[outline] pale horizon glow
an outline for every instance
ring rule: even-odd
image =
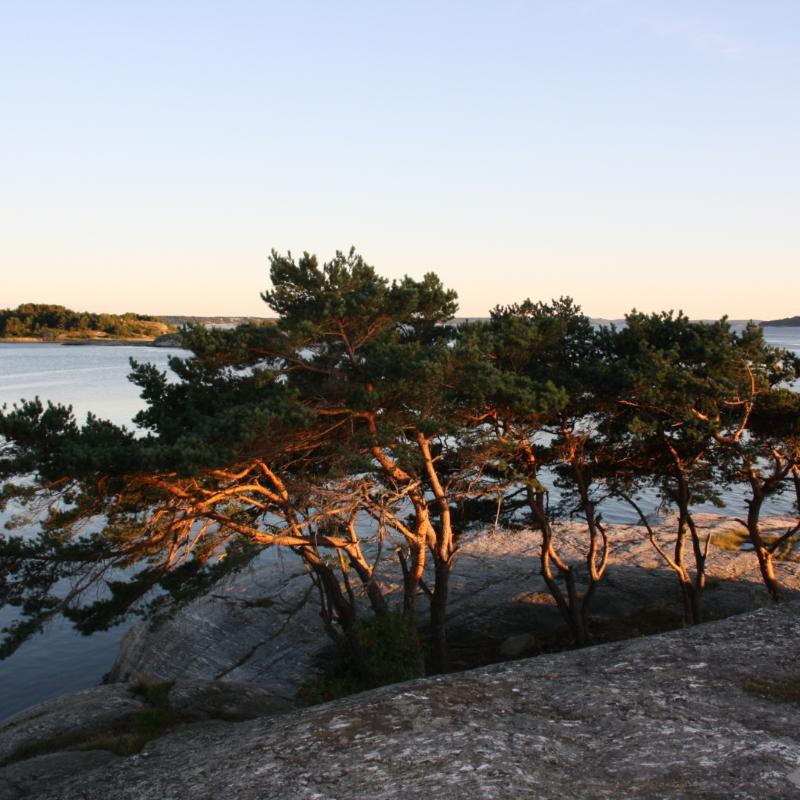
[[[800,5],[792,0],[545,0],[486,2],[191,2],[57,3],[34,0],[0,6],[0,96],[2,103],[0,190],[0,308],[31,302],[59,303],[77,310],[211,316],[271,316],[258,294],[268,287],[267,258],[270,250],[316,253],[322,262],[352,245],[388,279],[434,271],[460,295],[459,316],[485,316],[494,305],[570,295],[593,317],[618,318],[631,310],[682,310],[694,318],[768,319],[800,314],[800,102]]]

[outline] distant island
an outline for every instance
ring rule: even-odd
[[[800,315],[791,317],[767,321],[762,321],[759,323],[761,327],[800,327]]]
[[[82,312],[77,312],[60,305],[25,303],[14,309],[0,309],[0,338],[15,341],[77,342],[84,341],[153,340],[175,330],[173,325],[152,316],[132,313],[117,314]]]

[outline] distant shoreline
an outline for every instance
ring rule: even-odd
[[[87,346],[91,345],[108,346],[131,346],[169,348],[181,348],[180,335],[174,332],[167,332],[156,337],[138,338],[90,337],[78,337],[74,338],[64,337],[45,338],[37,337],[0,337],[0,344],[54,344],[70,346]],[[760,328],[777,328],[800,327],[800,316],[779,321],[758,321]],[[594,324],[624,323],[624,320],[599,319],[591,319]],[[469,320],[482,319],[488,318],[473,318],[464,317],[453,319],[456,324]],[[740,324],[740,320],[731,320],[731,324]]]
[[[0,337],[0,344],[53,344],[69,346],[88,346],[92,345],[107,346],[130,346],[159,347],[163,348],[170,347],[180,348],[179,337],[174,334],[165,334],[159,337],[130,339],[122,338],[58,338],[46,339],[35,337]]]
[[[800,327],[800,316],[795,316],[776,320],[762,321],[759,324],[762,328],[767,327]]]

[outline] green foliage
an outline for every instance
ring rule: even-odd
[[[35,304],[29,303],[20,305],[15,309],[0,309],[0,337],[16,338],[23,337],[32,337],[44,339],[94,337],[136,338],[151,338],[167,332],[171,327],[151,316],[129,313],[119,315],[76,312],[59,305]]]
[[[757,399],[749,421],[749,430],[763,440],[785,440],[789,438],[800,438],[800,394],[786,389],[776,389],[760,395]]]
[[[132,691],[146,701],[149,707],[135,714],[132,718],[98,731],[83,731],[58,735],[22,745],[0,762],[0,766],[63,750],[107,750],[121,756],[132,755],[141,751],[145,744],[161,736],[181,720],[169,701],[169,694],[174,682],[139,684],[132,687]]]
[[[462,368],[459,387],[469,404],[497,409],[501,416],[554,419],[570,402],[579,399],[588,383],[581,373],[597,366],[595,336],[590,322],[568,297],[550,303],[534,303],[527,299],[524,303],[493,309],[489,323],[478,322],[462,326],[459,330],[457,349]],[[593,381],[594,388],[602,386],[602,381]]]
[[[777,701],[800,703],[800,675],[793,675],[781,681],[774,682],[762,679],[754,679],[747,681],[743,684],[743,688],[748,692]]]
[[[800,400],[784,388],[798,371],[797,359],[766,344],[757,325],[736,334],[726,321],[694,323],[681,314],[629,314],[624,328],[595,328],[572,299],[517,303],[494,309],[489,320],[452,325],[457,296],[434,275],[388,281],[351,249],[322,264],[307,252],[299,259],[273,252],[270,259],[271,288],[261,296],[280,317],[273,326],[249,323],[230,330],[185,326],[180,336],[191,357],[170,359],[170,375],[148,364],[132,362],[131,378],[145,402],[136,433],[90,415],[81,425],[70,408],[30,399],[0,413],[0,504],[15,513],[18,528],[26,518],[38,520],[38,532],[0,536],[0,603],[16,607],[19,617],[6,628],[3,656],[60,613],[86,633],[115,624],[130,612],[157,616],[198,594],[272,544],[289,547],[301,558],[323,594],[328,628],[350,645],[337,679],[345,688],[355,671],[362,686],[420,673],[417,635],[380,626],[409,624],[412,604],[424,589],[403,572],[406,618],[387,624],[363,548],[389,546],[433,559],[436,582],[428,590],[443,610],[459,535],[478,524],[532,522],[542,529],[555,515],[580,515],[597,528],[604,496],[655,487],[664,503],[687,509],[697,502],[718,500],[720,488],[779,448],[788,470],[800,457]],[[110,319],[73,319],[65,309],[24,306],[17,316],[0,316],[15,330],[44,332],[75,324],[113,330]],[[372,591],[375,628],[356,621],[351,580]],[[561,507],[548,505],[548,491],[559,487]],[[366,518],[372,521],[369,532],[350,535]]]
[[[628,462],[627,479],[653,485],[659,490],[665,504],[711,502],[719,503],[720,474],[728,455],[720,440],[736,435],[758,415],[746,416],[751,404],[771,406],[776,384],[792,379],[797,362],[790,354],[765,344],[760,328],[751,324],[740,335],[733,331],[725,318],[713,323],[693,322],[681,313],[642,314],[634,311],[626,317],[626,327],[608,336],[616,367],[615,392],[619,399],[621,413],[616,416],[614,438]]]
[[[299,698],[313,704],[345,696],[379,686],[418,678],[425,674],[424,655],[413,618],[400,614],[393,613],[367,621],[359,620],[354,629],[355,647],[340,647],[334,661],[322,675],[307,682],[298,693]]]

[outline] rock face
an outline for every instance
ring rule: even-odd
[[[303,682],[320,669],[330,654],[330,644],[318,615],[318,600],[300,563],[288,555],[236,575],[152,631],[142,623],[128,633],[111,674],[112,680],[130,680],[141,676],[163,680],[179,678],[250,682],[286,698],[293,698]],[[538,570],[538,534],[497,532],[468,535],[462,539],[451,580],[447,622],[455,667],[475,664],[475,643],[479,641],[489,662],[535,653],[537,640],[564,630],[561,618]],[[675,574],[666,569],[647,540],[642,526],[615,526],[611,531],[612,553],[606,579],[598,591],[592,609],[598,626],[624,616],[656,614],[680,616],[680,603]],[[708,560],[709,585],[705,595],[705,608],[711,619],[751,610],[769,602],[753,554],[712,548]],[[560,527],[562,554],[576,564],[582,562],[584,534],[581,526],[574,522]],[[800,563],[778,562],[779,575],[790,596],[800,596]],[[728,518],[717,515],[697,515],[698,522],[711,534],[735,527]],[[400,594],[388,569],[383,584],[388,590]],[[661,525],[663,542],[670,541],[670,518]],[[769,524],[779,530],[792,521],[773,518]],[[462,648],[470,651],[468,657],[459,655]]]
[[[797,798],[800,794],[800,705],[755,694],[746,684],[755,677],[780,682],[800,671],[800,605],[793,603],[683,630],[396,685],[283,716],[238,723],[196,723],[149,744],[140,755],[89,767],[82,773],[37,791],[41,800],[153,800],[232,797],[238,800],[399,799],[442,797],[470,800],[534,797],[543,800],[569,798]]]
[[[176,348],[180,348],[182,345],[180,334],[175,332],[170,333],[164,333],[156,337],[150,344],[155,347]]]
[[[232,577],[209,594],[192,603],[153,631],[145,624],[136,625],[126,636],[110,676],[111,681],[145,678],[151,680],[193,679],[256,683],[274,694],[289,699],[294,697],[303,680],[318,671],[330,645],[319,616],[312,584],[298,560],[289,557],[273,559],[259,568],[251,569]]]
[[[123,724],[147,707],[145,702],[122,684],[117,684],[89,689],[60,697],[40,704],[13,716],[0,723],[0,762],[12,755],[18,748],[55,737],[88,736],[104,730],[112,724]]]
[[[107,750],[85,749],[105,746],[136,729],[136,718],[153,709],[138,687],[119,683],[78,692],[40,704],[0,723],[0,800],[33,797],[45,786],[85,772],[119,757]],[[168,687],[168,702],[175,719],[182,723],[204,722],[208,726],[212,720],[239,721],[280,714],[295,708],[295,704],[274,696],[263,688],[246,684],[182,680]]]
[[[173,685],[169,693],[170,705],[181,719],[187,721],[217,720],[239,721],[284,713],[296,707],[295,703],[273,695],[261,687],[249,684],[218,681],[190,681],[180,680]]]
[[[100,750],[78,751],[56,752],[36,757],[12,764],[0,770],[0,800],[13,800],[38,796],[40,791],[75,774],[79,774],[105,764],[117,758],[112,752]]]

